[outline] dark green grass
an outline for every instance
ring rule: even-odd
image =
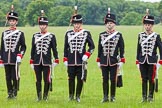
[[[64,37],[67,27],[48,27],[49,31],[54,33],[56,36],[58,47],[58,51],[60,60],[60,64],[56,67],[54,71],[53,90],[49,95],[49,102],[40,101],[42,102],[36,102],[35,76],[34,72],[30,67],[29,62],[30,58],[30,54],[32,34],[39,31],[38,25],[34,27],[28,27],[18,28],[23,31],[24,31],[27,45],[27,50],[22,62],[21,67],[21,82],[20,89],[17,99],[13,100],[6,100],[7,94],[5,78],[4,69],[0,67],[0,108],[65,108],[104,108],[143,108],[161,108],[162,104],[162,83],[161,72],[159,72],[159,92],[155,94],[155,100],[152,104],[148,103],[144,104],[140,104],[141,98],[141,81],[140,74],[135,64],[136,58],[136,51],[137,37],[138,33],[142,31],[142,26],[120,26],[116,27],[118,31],[122,32],[125,43],[125,54],[126,62],[123,67],[124,73],[123,79],[124,83],[124,87],[120,88],[117,88],[116,95],[116,103],[103,103],[105,104],[100,103],[102,96],[102,79],[101,72],[97,65],[95,61],[97,56],[97,51],[98,37],[99,33],[106,29],[104,26],[83,26],[90,31],[94,40],[96,48],[93,54],[89,60],[88,67],[88,77],[87,81],[84,86],[81,98],[81,103],[72,102],[68,102],[68,79],[67,75],[66,68],[63,64],[62,60],[63,56]],[[155,26],[154,30],[162,35],[161,26]],[[0,28],[1,32],[8,28]]]

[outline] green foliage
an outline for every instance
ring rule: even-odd
[[[5,14],[10,11],[10,7],[13,3],[15,5],[15,9],[19,14],[19,26],[32,25],[33,25],[37,24],[37,20],[40,15],[40,11],[43,9],[45,12],[49,20],[49,25],[54,26],[59,26],[68,25],[69,23],[70,17],[71,17],[73,13],[74,8],[73,10],[74,5],[78,5],[78,13],[82,15],[83,17],[83,22],[84,24],[95,25],[100,25],[104,23],[103,20],[107,12],[107,8],[110,7],[111,9],[111,13],[112,13],[116,14],[117,18],[117,24],[140,25],[141,25],[140,21],[141,21],[140,17],[144,16],[145,15],[145,11],[148,7],[150,10],[150,14],[155,16],[155,23],[158,24],[162,18],[162,1],[159,3],[155,3],[143,2],[140,0],[134,0],[136,1],[128,0],[4,0],[0,0],[0,14],[1,12],[0,21],[0,26],[2,26],[5,21]],[[137,17],[133,22],[129,19],[134,19],[134,17],[133,17],[136,12]],[[128,18],[128,20],[125,19]]]
[[[84,21],[83,22],[87,24],[92,24],[90,25],[95,24],[99,24],[100,21],[101,23],[100,19],[102,15],[102,19],[103,18],[106,12],[104,14],[102,11],[103,7],[102,9],[100,0],[98,1],[90,1],[84,0],[79,3],[82,5],[79,5],[79,13],[82,14]]]
[[[30,25],[34,25],[37,24],[38,18],[40,15],[41,17],[41,10],[44,10],[45,11],[45,15],[47,15],[47,17],[50,12],[50,10],[49,12],[50,8],[54,5],[53,4],[51,1],[41,0],[36,0],[34,1],[33,1],[28,5],[27,10],[25,16],[26,14],[27,21]]]
[[[57,6],[55,7],[54,7],[50,9],[50,13],[54,13],[53,14],[49,14],[49,19],[50,17],[49,21],[49,25],[54,25],[59,26],[68,25],[70,21],[70,20],[73,10],[71,7],[67,6]]]
[[[130,13],[126,13],[125,17],[123,18],[122,19],[120,22],[121,25],[138,25],[142,24],[142,16],[140,15],[136,12],[128,12]]]
[[[158,9],[160,13],[160,20],[162,23],[162,0],[159,4]]]
[[[3,18],[5,17],[7,16],[1,11],[0,12],[0,26],[4,26],[6,22],[6,19]]]

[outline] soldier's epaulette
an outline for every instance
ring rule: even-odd
[[[4,32],[12,31],[10,29],[6,29]],[[15,30],[18,30],[19,32],[23,32],[17,29]]]
[[[35,34],[40,34],[40,32],[36,32]]]
[[[85,32],[90,32],[90,31],[86,29],[87,30],[84,29]]]
[[[117,34],[121,35],[122,34],[119,30]]]
[[[4,32],[10,31],[10,29],[6,29]]]
[[[55,34],[50,32],[49,31],[50,35],[55,36]]]
[[[98,35],[100,36],[107,35],[106,31],[102,32]]]
[[[67,33],[69,32],[73,32],[73,30],[68,30]]]
[[[138,34],[145,34],[145,32],[141,32]]]
[[[37,32],[32,35],[34,36],[40,34],[40,32]]]
[[[160,35],[160,34],[155,32],[156,35]]]
[[[105,31],[103,32],[101,32],[100,35],[102,34],[106,34],[108,32]]]
[[[50,35],[55,35],[55,34],[50,32]]]

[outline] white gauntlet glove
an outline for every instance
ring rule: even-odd
[[[59,59],[55,59],[57,60],[53,60],[52,67],[54,67],[58,65],[59,63]]]
[[[136,65],[139,70],[140,68],[139,61],[137,59],[136,61]]]
[[[100,62],[97,62],[98,67],[100,68]]]
[[[83,55],[82,59],[83,61],[87,61],[88,57],[87,55]]]
[[[22,55],[21,54],[17,54],[16,62],[17,61],[19,63],[21,63]]]
[[[64,65],[67,67],[68,66],[68,62],[66,61],[64,61]]]
[[[87,60],[90,56],[91,55],[90,52],[85,52],[85,53],[82,58],[83,61],[87,61]]]
[[[139,64],[136,64],[137,68],[140,69],[139,66]]]
[[[30,63],[30,65],[33,70],[34,70],[33,60],[31,58]]]
[[[1,59],[0,62],[0,67],[4,67],[3,61]]]
[[[31,67],[34,71],[34,65],[32,64],[30,64]]]
[[[120,67],[119,68],[120,70],[123,65],[123,62],[120,62],[116,64]]]
[[[162,64],[157,63],[156,66],[157,71],[158,71],[161,65]]]

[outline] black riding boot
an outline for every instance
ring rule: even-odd
[[[70,80],[69,78],[69,100],[73,100],[74,98],[75,86],[75,80]]]
[[[41,93],[42,89],[41,91],[42,85],[41,87],[41,82],[36,82],[36,86],[37,94],[37,101],[40,101],[42,98],[42,91]]]
[[[8,92],[8,97],[6,98],[11,99],[13,98],[13,92],[14,91],[10,90]]]
[[[76,101],[79,102],[80,102],[80,97],[83,85],[83,81],[82,80],[78,80],[77,82],[76,95]]]
[[[101,101],[102,103],[105,102],[110,101],[108,99],[109,87],[109,83],[107,81],[103,81],[103,85],[102,83],[103,87],[103,100]]]
[[[44,84],[44,89],[43,100],[46,100],[47,102],[48,98],[49,86],[49,84],[50,83],[46,82]]]
[[[111,102],[115,102],[115,98],[116,90],[116,82],[115,81],[111,81]]]
[[[13,97],[16,98],[17,96],[17,89],[13,89]]]
[[[6,98],[10,99],[13,98],[13,87],[11,81],[12,80],[8,80],[6,77],[6,83],[7,87],[8,97]]]
[[[151,102],[153,101],[154,88],[154,82],[150,81],[149,81],[149,92],[148,101]]]
[[[142,84],[142,102],[146,102],[147,100],[147,87],[148,89],[147,85],[147,81],[143,81]]]
[[[17,80],[13,80],[13,97],[16,98],[18,89],[18,84],[17,86],[18,82]]]

